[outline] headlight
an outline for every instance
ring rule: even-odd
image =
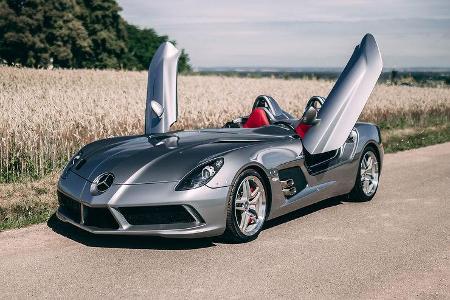
[[[197,167],[186,176],[180,181],[176,188],[177,191],[193,189],[203,186],[211,180],[224,164],[224,158],[218,158],[201,165]]]

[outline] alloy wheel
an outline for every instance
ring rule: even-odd
[[[247,176],[240,184],[234,200],[235,206],[235,219],[240,230],[244,235],[251,236],[259,231],[264,222],[266,213],[266,195],[263,184],[260,179],[254,176]]]
[[[361,180],[361,184],[362,190],[365,195],[369,197],[373,195],[376,192],[379,180],[379,170],[378,161],[376,155],[371,151],[367,151],[364,155],[363,160],[362,158],[360,168]]]

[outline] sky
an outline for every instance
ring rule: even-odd
[[[153,28],[160,34],[164,34],[177,41],[177,46],[186,50],[194,67],[344,67],[354,48],[368,31],[374,35],[379,45],[385,67],[403,68],[410,67],[450,67],[450,0],[382,0],[376,1],[354,0],[331,1],[317,0],[271,0],[229,0],[225,1],[203,0],[118,0],[123,10],[121,14],[129,23],[143,27]]]

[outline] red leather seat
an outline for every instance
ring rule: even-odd
[[[301,123],[295,128],[296,133],[303,139],[308,130],[313,126],[311,125],[309,125]]]
[[[255,108],[249,116],[246,122],[243,126],[245,128],[256,128],[270,125],[270,123],[265,111],[261,108]]]

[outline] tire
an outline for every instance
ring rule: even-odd
[[[352,190],[348,195],[350,200],[361,202],[370,201],[375,195],[377,191],[379,184],[379,178],[380,174],[379,169],[379,158],[378,153],[373,146],[367,146],[362,153],[358,166],[358,170],[354,186]],[[372,161],[372,168],[369,168],[368,163],[367,164],[369,157]]]
[[[223,237],[226,241],[234,243],[241,243],[248,242],[257,238],[262,229],[266,219],[268,203],[267,188],[263,179],[259,173],[252,169],[246,169],[238,176],[229,193],[227,201],[227,208],[226,229]]]

